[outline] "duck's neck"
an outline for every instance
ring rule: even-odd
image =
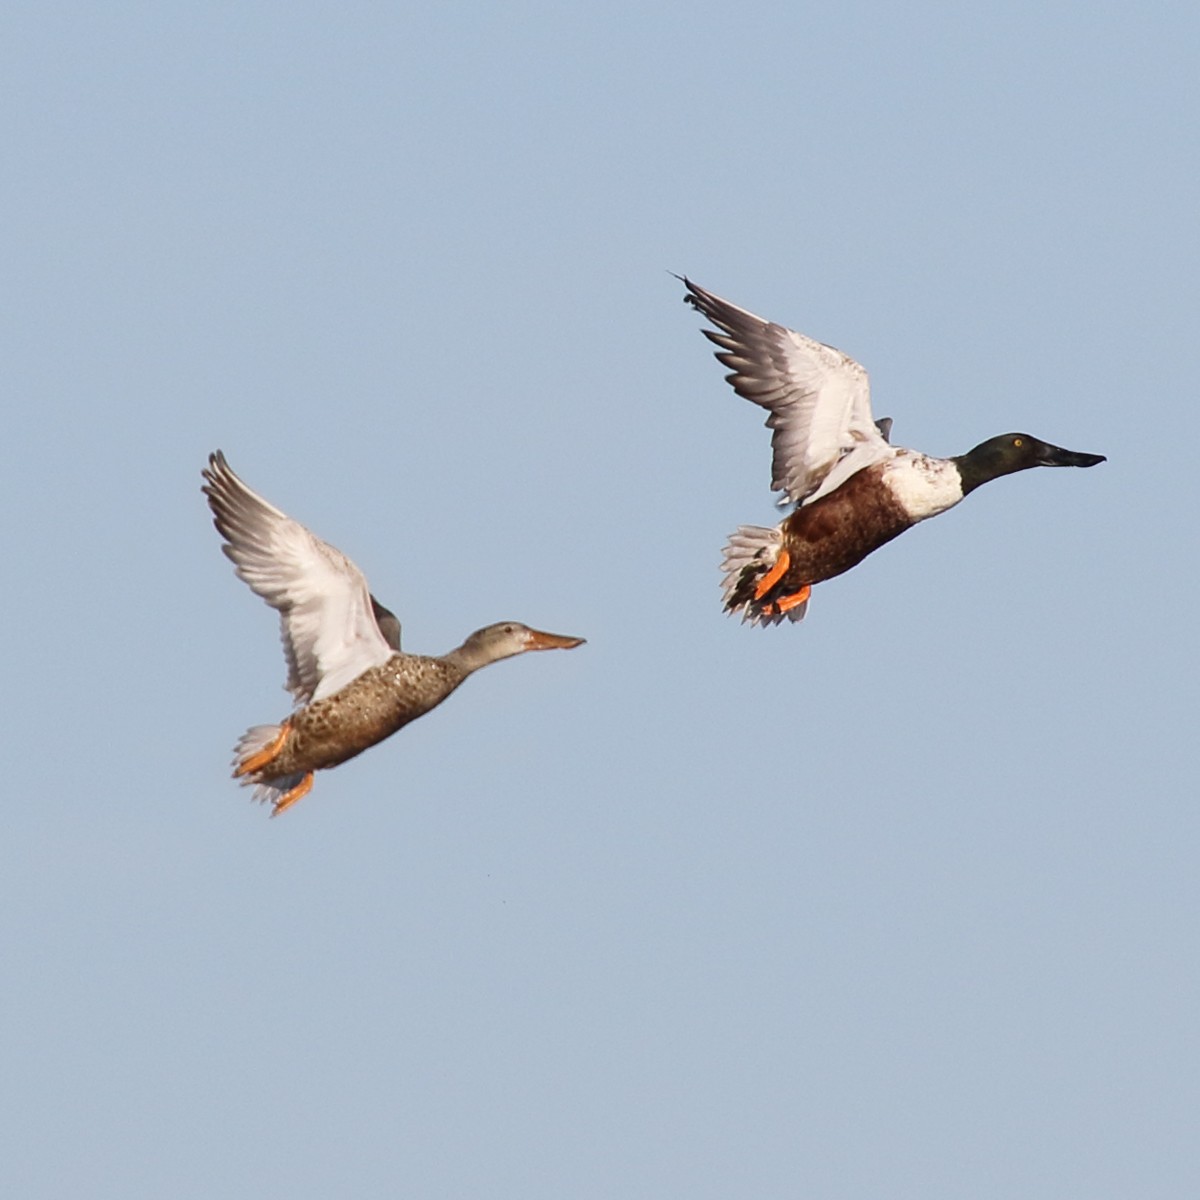
[[[950,460],[955,464],[962,481],[962,490],[964,496],[980,486],[1000,476],[1022,468],[1005,464],[999,455],[993,452],[985,444],[963,455],[954,457]]]
[[[461,672],[462,678],[497,660],[494,656],[488,652],[488,647],[473,643],[469,638],[461,645],[443,656],[443,661],[456,671]]]

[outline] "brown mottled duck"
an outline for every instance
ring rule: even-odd
[[[287,689],[294,696],[295,710],[279,724],[252,726],[235,746],[234,777],[255,788],[254,799],[270,802],[275,817],[311,791],[315,771],[337,766],[381,741],[441,703],[473,672],[491,663],[529,651],[577,647],[585,639],[542,632],[511,620],[475,631],[459,647],[440,657],[401,652],[399,621],[371,595],[362,572],[350,559],[266,501],[239,479],[218,450],[203,471],[205,493],[237,575],[280,614],[282,639],[288,670]]]

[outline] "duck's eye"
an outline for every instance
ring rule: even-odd
[[[1023,438],[1015,438],[1013,442],[1014,447],[1019,448],[1023,445]]]

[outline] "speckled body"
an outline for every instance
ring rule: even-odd
[[[398,654],[376,667],[369,669],[345,687],[294,712],[289,719],[289,732],[281,751],[257,777],[271,779],[333,767],[363,752],[434,708],[461,684],[469,672],[443,658]]]

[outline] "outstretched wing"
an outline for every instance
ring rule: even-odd
[[[778,324],[767,321],[708,292],[684,278],[689,295],[684,298],[718,328],[702,332],[719,348],[715,357],[732,371],[726,378],[739,395],[768,410],[767,425],[773,432],[772,489],[783,493],[786,500],[800,505],[830,492],[859,470],[895,454],[871,417],[868,374],[860,364],[838,350]]]
[[[370,668],[386,661],[393,652],[377,621],[365,577],[351,560],[255,493],[239,479],[218,450],[203,471],[205,493],[214,516],[214,524],[226,542],[222,549],[235,565],[237,575],[280,614],[282,639],[288,667],[287,689],[300,705],[333,693]]]

